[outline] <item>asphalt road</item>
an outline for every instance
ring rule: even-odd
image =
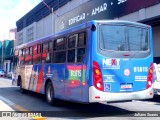
[[[58,105],[56,106],[51,106],[46,102],[45,97],[44,95],[37,94],[33,92],[28,92],[25,94],[21,94],[19,90],[19,87],[13,86],[11,84],[11,80],[2,78],[0,78],[0,100],[7,104],[9,106],[15,111],[25,113],[34,113],[41,114],[42,118],[45,119],[87,119],[96,120],[102,119],[102,120],[106,119],[113,120],[160,120],[160,96],[155,96],[153,99],[140,101],[135,101],[116,103],[100,103],[84,104],[68,102],[64,101],[60,101]],[[0,111],[4,111],[1,105],[0,107]],[[27,118],[30,119],[37,119],[34,117],[30,117],[32,118]],[[0,116],[0,120],[3,118],[1,117]]]

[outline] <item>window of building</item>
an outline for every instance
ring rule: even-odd
[[[23,32],[21,33],[19,33],[18,38],[18,45],[22,44],[23,42]]]
[[[54,40],[54,44],[53,51],[54,49],[53,56],[53,62],[56,63],[64,63],[66,60],[66,38],[62,38]]]
[[[31,27],[27,29],[27,38],[28,42],[35,40],[34,39],[34,27]]]

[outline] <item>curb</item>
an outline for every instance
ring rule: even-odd
[[[1,100],[0,101],[0,111],[16,111],[14,110],[7,104]]]

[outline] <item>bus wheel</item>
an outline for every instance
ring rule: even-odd
[[[55,105],[54,92],[53,86],[51,82],[48,82],[47,84],[45,93],[47,102],[51,105]]]
[[[26,91],[26,90],[22,88],[22,80],[18,81],[20,82],[20,91],[23,95]]]

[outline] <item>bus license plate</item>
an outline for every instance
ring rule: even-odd
[[[121,84],[121,89],[132,89],[132,84]]]

